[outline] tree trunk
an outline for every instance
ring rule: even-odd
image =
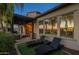
[[[3,20],[0,20],[1,28],[3,32],[5,31],[2,21]]]
[[[14,31],[13,24],[14,26],[13,22],[13,18],[10,25],[11,31],[12,34]]]

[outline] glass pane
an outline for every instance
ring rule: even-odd
[[[50,34],[51,27],[50,23],[50,19],[46,19],[45,22],[45,34]]]
[[[46,20],[45,21],[45,34],[57,34],[57,22],[55,17],[51,17],[53,18],[50,18]]]
[[[60,35],[63,36],[69,37],[73,37],[74,27],[73,17],[73,13],[68,13],[70,14],[63,15],[61,18],[60,31]]]
[[[57,34],[57,22],[56,18],[51,18],[51,26],[52,24],[51,34]]]

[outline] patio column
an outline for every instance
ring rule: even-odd
[[[18,32],[20,36],[21,39],[21,25],[18,25]]]
[[[43,35],[45,35],[45,21],[43,21],[43,26],[44,24],[43,29]]]
[[[57,19],[57,36],[60,37],[60,24],[61,18],[60,20],[61,16],[58,16]]]
[[[79,8],[78,10],[74,12],[74,39],[76,39],[79,43]]]
[[[23,31],[23,35],[25,35],[25,29],[23,25],[22,24]]]
[[[34,27],[34,20],[32,23],[32,39],[35,39],[35,35],[36,36],[34,32],[35,28]]]
[[[38,28],[37,21],[38,20],[33,20],[32,23],[32,39],[36,39],[38,34],[37,35],[38,31],[36,30],[38,30],[37,26]]]
[[[35,24],[35,31],[34,31],[36,34],[36,39],[39,39],[40,38],[39,31],[39,21],[37,20]]]

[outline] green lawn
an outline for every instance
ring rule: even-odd
[[[27,47],[26,43],[20,43],[22,44],[18,44],[18,48],[20,51],[22,55],[35,55],[35,48],[39,47],[38,46],[32,47],[33,48]],[[58,51],[54,51],[50,53],[48,54],[50,55],[68,55],[66,53],[61,50],[56,50]]]

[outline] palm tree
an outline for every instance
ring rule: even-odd
[[[7,4],[2,4],[1,2],[0,7],[0,22],[2,30],[5,31],[3,24],[3,20],[5,19],[6,14],[5,14],[7,9],[6,5],[7,7]]]
[[[14,4],[12,3],[8,3],[7,6],[7,11],[6,16],[7,14],[6,19],[7,17],[6,24],[8,26],[9,26],[10,30],[11,29],[13,16],[14,8]],[[8,28],[8,27],[7,27],[7,28]]]
[[[3,23],[5,23],[6,27],[8,28],[9,25],[10,27],[11,29],[12,22],[14,11],[14,5],[18,6],[16,7],[21,7],[22,9],[23,5],[23,4],[20,3],[20,4],[7,3],[1,3],[0,6],[0,22],[2,30],[5,31],[7,29],[5,28]]]

